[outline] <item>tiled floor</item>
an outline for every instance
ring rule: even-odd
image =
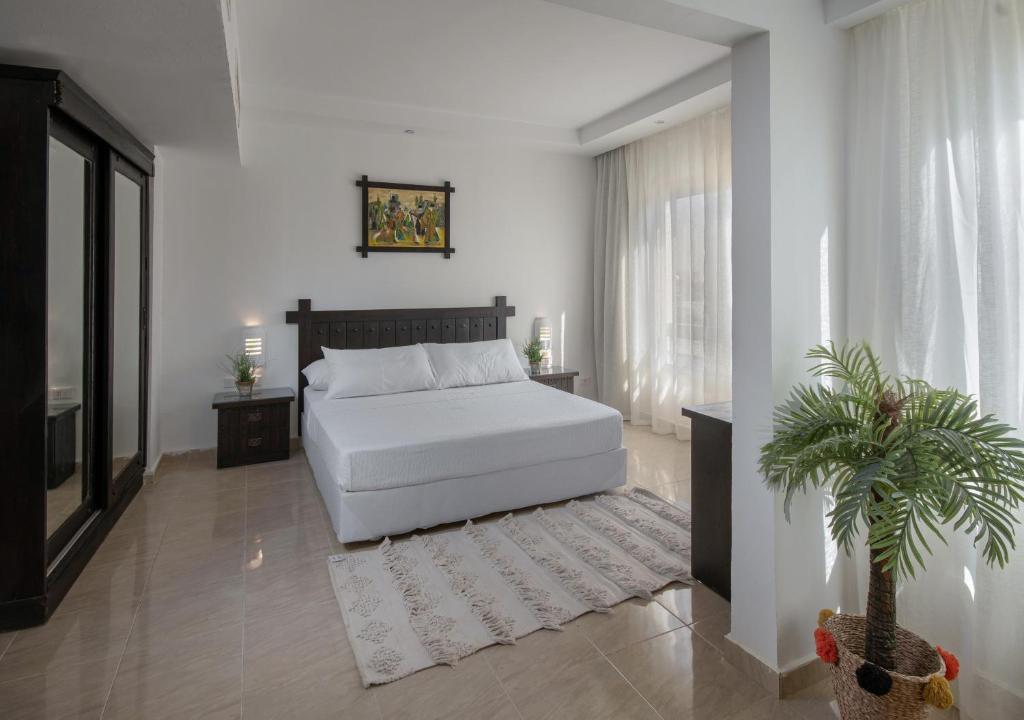
[[[489,720],[675,718],[834,720],[826,688],[813,688],[794,699],[778,702],[727,662],[718,648],[728,624],[728,604],[702,587],[673,586],[658,594],[655,602],[629,601],[608,615],[586,615],[559,632],[540,631],[511,646],[494,646],[462,661],[455,669],[437,667],[371,691],[361,687],[323,559],[339,549],[302,453],[285,463],[216,471],[210,451],[166,459],[155,482],[144,487],[47,626],[0,636],[0,715],[4,718],[318,718],[371,719],[485,718]],[[626,428],[630,480],[676,500],[689,497],[689,445],[636,428]]]

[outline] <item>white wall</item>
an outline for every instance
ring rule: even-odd
[[[772,97],[772,372],[774,401],[780,403],[796,383],[810,381],[805,353],[811,346],[833,338],[842,341],[845,336],[845,298],[842,268],[845,254],[843,201],[845,196],[845,103],[847,32],[823,26],[820,6],[816,0],[790,0],[787,21],[773,28],[771,35]],[[854,610],[862,600],[850,582],[849,565],[831,543],[825,515],[829,507],[823,494],[814,491],[793,501],[791,524],[784,521],[781,496],[775,497],[776,547],[776,592],[779,633],[779,668],[784,670],[815,658],[812,632],[819,609],[826,607]]]
[[[508,334],[518,345],[530,332],[533,317],[546,314],[554,322],[555,360],[581,369],[580,392],[591,395],[593,370],[592,313],[592,209],[595,175],[593,159],[520,146],[360,131],[310,122],[296,123],[246,113],[245,162],[166,147],[160,148],[161,172],[157,204],[164,221],[156,236],[155,288],[163,288],[154,302],[154,347],[162,347],[153,426],[159,428],[159,452],[215,446],[216,420],[210,397],[223,388],[219,360],[240,345],[243,324],[256,322],[267,327],[266,386],[296,386],[297,327],[284,324],[284,313],[301,297],[312,298],[314,309],[489,305],[496,294],[505,294],[518,311],[508,324]],[[449,261],[435,255],[377,254],[362,260],[354,250],[360,231],[360,195],[354,181],[364,173],[375,179],[429,184],[449,179],[457,189],[452,199],[452,239],[456,252]]]
[[[844,328],[836,324],[844,315],[841,283],[835,281],[842,257],[843,133],[845,32],[825,25],[821,0],[674,0],[679,4],[766,29],[768,34],[743,41],[733,51],[734,233],[734,378],[732,639],[772,667],[785,670],[813,656],[811,633],[818,608],[856,603],[838,559],[830,568],[831,550],[826,540],[823,499],[818,493],[794,502],[792,525],[784,522],[780,498],[770,497],[756,468],[760,446],[770,437],[772,404],[781,400],[794,383],[807,380],[804,351],[821,340],[824,327],[835,337],[842,337]],[[829,248],[824,277],[821,271],[823,246]]]
[[[732,569],[732,639],[774,668],[778,663],[777,599],[775,593],[774,504],[764,489],[753,450],[764,442],[765,412],[773,403],[771,354],[772,322],[771,274],[772,250],[770,229],[772,213],[771,193],[765,192],[771,181],[771,148],[769,36],[765,33],[737,44],[733,49],[733,164],[733,457],[732,500],[733,522]]]
[[[161,436],[160,411],[163,359],[163,256],[164,249],[163,178],[163,160],[162,153],[158,147],[154,159],[154,175],[150,189],[151,199],[152,244],[150,254],[150,295],[149,299],[150,355],[147,436],[146,445],[147,472],[154,472],[160,460],[161,450]]]

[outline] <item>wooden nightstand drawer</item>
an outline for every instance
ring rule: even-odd
[[[218,410],[218,467],[227,467],[285,459],[289,456],[290,404],[293,398],[291,390],[280,391],[268,390],[255,393],[251,399],[244,399],[232,394],[222,394],[213,404]]]

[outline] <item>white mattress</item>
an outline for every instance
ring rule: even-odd
[[[317,444],[324,468],[343,491],[356,492],[398,488],[605,453],[621,448],[622,418],[617,411],[599,403],[530,381],[335,400],[325,398],[325,392],[306,388],[304,402],[306,440]]]

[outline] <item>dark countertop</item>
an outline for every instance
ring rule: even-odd
[[[214,396],[212,407],[216,409],[222,407],[239,407],[249,405],[263,404],[275,402],[292,402],[295,396],[291,388],[284,388],[255,388],[251,396],[240,396],[237,392],[233,391],[219,393]]]
[[[81,404],[77,402],[53,402],[48,403],[47,412],[48,416],[55,417],[68,412],[76,412],[81,408]]]
[[[699,420],[708,419],[729,424],[732,424],[732,401],[707,404],[687,406],[682,406],[682,415],[689,418]]]
[[[552,367],[534,372],[527,367],[525,369],[530,378],[539,377],[570,376],[579,376],[579,371],[572,368],[560,366],[552,366]]]

